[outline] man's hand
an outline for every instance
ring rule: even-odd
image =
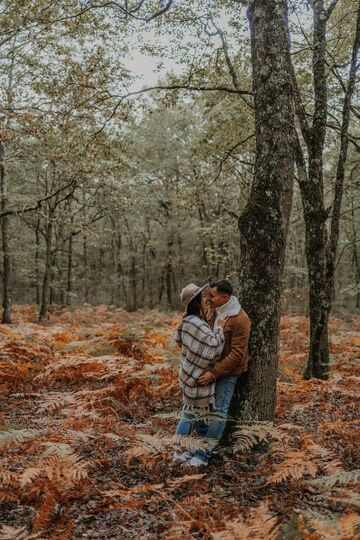
[[[210,372],[208,371],[204,373],[197,379],[198,384],[201,385],[207,385],[211,383],[215,380],[215,376]]]

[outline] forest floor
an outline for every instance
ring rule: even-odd
[[[179,353],[172,338],[177,322],[175,315],[143,310],[133,314],[100,306],[54,312],[46,323],[35,324],[35,307],[19,306],[14,311],[15,325],[0,325],[0,382],[0,539],[81,539],[246,539],[360,539],[360,446],[359,442],[360,348],[360,316],[331,319],[331,378],[327,381],[302,381],[307,349],[308,322],[305,317],[287,316],[282,319],[277,421],[274,426],[268,423],[240,423],[231,445],[223,446],[207,470],[192,470],[172,462],[173,437],[180,405],[177,377]]]

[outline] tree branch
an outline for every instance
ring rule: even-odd
[[[58,195],[60,193],[70,187],[75,187],[75,182],[73,179],[71,182],[48,195],[38,200],[34,206],[28,207],[21,209],[12,210],[10,209],[0,213],[0,219],[6,216],[10,215],[14,215],[21,214],[37,210],[41,207],[42,203],[43,203]]]
[[[138,95],[155,90],[185,90],[197,92],[210,91],[216,91],[225,92],[233,94],[244,95],[252,95],[252,92],[241,89],[237,89],[225,86],[194,86],[183,84],[174,84],[172,85],[158,85],[150,87],[147,87],[137,91],[130,92],[121,96],[118,102],[115,106],[110,116],[106,119],[101,128],[95,132],[94,137],[103,131],[106,126],[112,119],[115,115],[118,109],[124,100],[132,96]]]
[[[241,95],[239,82],[236,71],[232,63],[229,55],[228,46],[225,36],[223,32],[215,23],[211,18],[212,23],[216,30],[216,32],[219,36],[222,43],[225,58],[228,69],[230,75],[235,89],[239,92],[241,97],[249,107],[253,108],[253,105],[245,98]]]
[[[130,17],[136,20],[143,21],[147,23],[162,15],[168,11],[173,3],[173,0],[168,0],[164,6],[158,11],[146,17],[142,17],[135,15],[141,8],[145,2],[145,0],[141,0],[137,6],[132,9],[128,9],[128,5],[127,1],[123,7],[119,2],[111,1],[104,4],[96,4],[90,1],[89,4],[90,8],[98,9],[108,7],[114,7],[120,10],[125,16],[124,18],[126,19]]]
[[[255,133],[253,133],[241,141],[232,146],[230,149],[225,151],[225,155],[220,161],[219,168],[217,173],[214,179],[211,181],[210,185],[212,185],[219,177],[222,171],[223,167],[224,164],[227,159],[232,156],[232,152],[237,148],[242,145],[246,143],[247,141],[255,136]]]

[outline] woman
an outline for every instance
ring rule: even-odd
[[[183,408],[181,418],[177,427],[176,434],[179,438],[188,436],[192,433],[196,422],[202,416],[211,411],[211,407],[214,403],[215,391],[215,379],[207,385],[199,385],[198,379],[203,373],[214,365],[221,355],[224,344],[223,322],[214,332],[206,321],[206,308],[204,292],[208,286],[199,287],[194,284],[189,284],[181,291],[181,300],[185,310],[184,316],[175,334],[175,340],[181,347],[181,356],[179,377],[182,396]],[[180,451],[174,451],[173,460],[183,462],[194,458],[190,451],[180,447]]]

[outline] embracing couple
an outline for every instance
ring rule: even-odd
[[[232,286],[226,279],[200,287],[194,284],[187,285],[181,292],[181,299],[184,310],[183,318],[176,331],[175,338],[181,349],[180,371],[179,375],[183,406],[180,420],[176,431],[177,447],[172,460],[194,467],[206,466],[211,458],[214,450],[224,431],[228,412],[238,376],[247,370],[248,354],[248,342],[250,330],[250,321],[233,292]],[[191,434],[196,438],[191,440],[192,449],[188,438]]]

